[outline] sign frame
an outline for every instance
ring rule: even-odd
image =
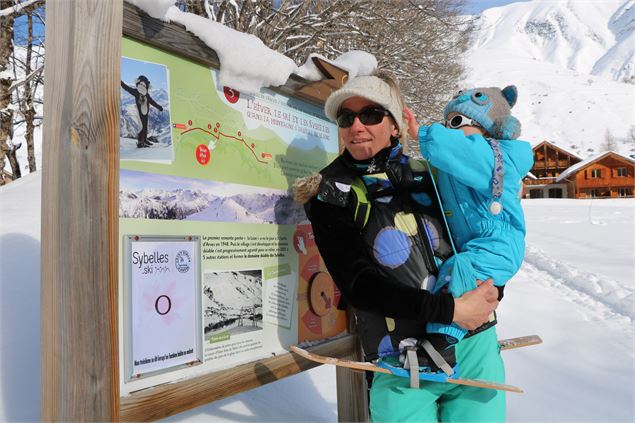
[[[145,421],[156,420],[290,376],[318,365],[288,352],[228,369],[175,381],[121,395],[120,381],[124,367],[120,361],[120,336],[124,335],[120,314],[120,278],[123,271],[118,259],[124,243],[119,231],[119,179],[120,165],[119,142],[121,39],[123,35],[198,63],[219,69],[220,63],[216,53],[182,26],[154,19],[129,3],[87,0],[79,2],[46,2],[48,59],[45,74],[53,82],[45,85],[45,152],[51,164],[45,167],[42,179],[42,253],[41,416],[44,421]],[[347,73],[327,62],[313,58],[326,79],[313,82],[292,74],[284,85],[272,90],[321,106],[332,91],[342,86],[347,77]],[[368,421],[366,381],[364,374],[337,368],[338,417],[339,421]],[[358,360],[362,351],[349,319],[349,334],[326,340],[308,349],[319,354]],[[80,37],[85,43],[75,43]]]
[[[169,372],[203,363],[203,344],[201,335],[202,331],[202,319],[200,311],[202,306],[201,256],[201,241],[199,236],[193,235],[176,236],[164,235],[124,235],[123,255],[124,259],[124,297],[123,316],[125,324],[124,331],[124,373],[126,382]],[[194,326],[196,343],[195,348],[196,360],[142,373],[134,373],[133,344],[133,337],[134,333],[133,304],[134,295],[133,290],[133,280],[131,256],[134,242],[153,242],[158,243],[181,242],[193,242],[194,256],[192,260],[194,264],[194,281],[195,297],[193,306],[195,319]]]

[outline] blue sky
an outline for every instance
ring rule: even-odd
[[[17,45],[26,45],[27,23],[27,17],[23,15],[17,18],[14,25],[14,43]],[[37,37],[44,38],[44,32],[45,28],[37,17],[33,17],[33,23],[34,43],[37,44]],[[39,14],[44,17],[45,13],[44,6],[38,9]]]
[[[163,89],[167,91],[167,71],[165,66],[122,57],[121,68],[121,79],[129,85],[134,87],[134,82],[139,75],[145,75],[151,83],[151,89]]]
[[[472,14],[477,14],[488,8],[502,6],[511,3],[528,1],[530,0],[467,0],[464,8],[467,13]]]

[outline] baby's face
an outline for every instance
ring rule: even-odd
[[[483,137],[486,133],[486,132],[482,127],[469,125],[466,125],[459,128],[458,129],[462,130],[466,136],[477,134],[483,135]],[[452,112],[448,114],[447,120],[450,120],[455,116],[460,114],[456,112]]]

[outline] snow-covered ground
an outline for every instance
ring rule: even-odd
[[[499,308],[499,337],[511,337],[537,333],[544,339],[543,345],[504,353],[508,382],[525,388],[525,394],[508,394],[508,421],[513,422],[631,422],[635,419],[634,402],[634,356],[635,326],[633,321],[635,277],[635,200],[554,200],[524,200],[528,228],[526,261],[518,275],[508,285],[505,298]],[[39,364],[40,196],[41,179],[38,171],[0,189],[0,422],[35,421],[39,418],[40,370]],[[273,422],[337,422],[335,371],[330,365],[320,367],[244,393],[173,416],[168,421]]]
[[[504,353],[508,382],[525,388],[526,394],[508,396],[508,421],[513,422],[635,422],[634,398],[635,286],[635,200],[524,200],[528,226],[526,262],[506,290],[506,296],[499,309],[499,336],[503,338],[536,333],[543,337],[544,345]],[[626,139],[635,117],[635,85],[620,82],[633,76],[633,26],[634,0],[579,1],[570,0],[517,3],[483,13],[483,32],[466,58],[471,70],[467,82],[472,85],[518,85],[520,101],[513,111],[524,124],[524,138],[536,144],[545,138],[584,157],[600,152],[607,128],[617,137],[618,150],[626,155],[635,153],[635,146]],[[39,420],[40,374],[40,171],[0,188],[0,422],[33,421]],[[316,369],[171,417],[169,421],[294,421],[337,422],[334,368],[322,365]],[[36,159],[41,168],[41,127],[36,132]],[[26,163],[25,145],[17,152],[22,166]],[[14,140],[22,139],[23,128],[17,128]],[[158,2],[144,0],[152,6]]]

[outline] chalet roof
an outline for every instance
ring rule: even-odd
[[[574,153],[562,147],[558,146],[551,142],[546,140],[544,140],[532,148],[535,152],[536,149],[544,144],[548,144],[551,147],[557,150],[559,150],[568,155],[583,160],[582,157],[581,157]]]
[[[623,159],[628,162],[635,164],[635,160],[614,151],[607,151],[605,152],[599,153],[584,160],[568,168],[563,172],[556,178],[556,182],[560,182],[562,180],[597,161],[609,155],[615,155]]]

